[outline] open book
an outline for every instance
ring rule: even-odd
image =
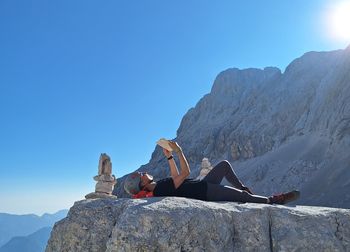
[[[165,149],[169,151],[173,151],[174,150],[170,147],[169,142],[167,139],[163,138],[162,138],[160,139],[156,142],[156,143]]]

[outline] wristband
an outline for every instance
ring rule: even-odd
[[[172,154],[171,156],[166,159],[170,160],[174,158],[173,157]]]

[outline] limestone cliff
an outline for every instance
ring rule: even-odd
[[[293,61],[283,73],[277,68],[269,67],[262,69],[227,69],[218,75],[209,94],[205,95],[198,103],[185,114],[178,129],[176,139],[181,145],[188,158],[192,172],[191,177],[198,177],[201,161],[205,156],[214,165],[222,159],[226,159],[232,162],[242,180],[257,193],[267,195],[296,188],[302,191],[303,197],[296,203],[303,204],[350,208],[350,151],[350,46],[346,49],[328,52],[310,52]],[[148,164],[141,166],[138,170],[147,171],[154,176],[156,180],[169,175],[170,173],[160,148],[156,147]],[[128,197],[123,190],[124,177],[119,179],[114,193],[120,197]]]
[[[293,207],[275,206],[260,204],[241,204],[230,202],[208,202],[178,197],[160,197],[144,199],[103,199],[85,200],[76,202],[69,212],[66,218],[56,223],[45,252],[70,251],[74,252],[97,251],[220,251],[350,251],[350,210],[330,208],[299,206]]]

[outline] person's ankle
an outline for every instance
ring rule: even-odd
[[[250,194],[255,194],[250,190],[251,189],[243,185],[241,186],[241,190],[248,192]]]

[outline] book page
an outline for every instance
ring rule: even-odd
[[[161,139],[157,141],[157,144],[161,146],[163,148],[169,151],[173,151],[169,144],[169,141],[164,138],[161,138]]]

